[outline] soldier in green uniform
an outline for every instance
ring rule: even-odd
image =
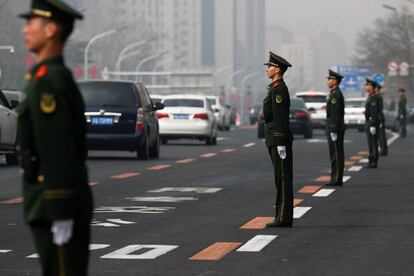
[[[268,88],[268,93],[264,99],[263,110],[265,125],[265,141],[273,164],[276,189],[277,191],[275,209],[275,218],[274,222],[267,224],[267,227],[292,227],[293,219],[293,189],[292,185],[293,179],[293,163],[292,148],[293,136],[290,130],[289,124],[290,110],[290,98],[288,89],[283,79],[284,74],[288,68],[293,66],[283,58],[271,52],[269,62],[265,63],[267,66],[266,74],[272,81]]]
[[[407,116],[407,112],[406,108],[407,100],[405,94],[405,89],[401,88],[399,90],[399,97],[400,97],[398,105],[398,113],[400,125],[400,129],[401,137],[404,138],[406,137],[407,129],[406,131]]]
[[[326,131],[329,147],[331,166],[331,181],[326,186],[343,186],[344,159],[344,138],[345,130],[344,117],[345,113],[344,110],[345,106],[344,102],[344,98],[339,86],[343,78],[343,76],[329,69],[329,74],[327,84],[331,92],[330,93],[327,103],[327,116]]]
[[[378,98],[380,109],[379,131],[379,141],[380,155],[385,156],[388,154],[388,148],[386,135],[385,122],[385,118],[383,110],[383,98],[381,94],[382,85],[381,87],[381,85],[377,83],[376,90],[376,94]]]
[[[369,163],[367,168],[377,168],[378,164],[378,143],[379,135],[380,113],[380,104],[377,96],[376,95],[375,88],[377,84],[374,80],[366,79],[365,88],[369,95],[366,101],[365,109],[365,117],[366,121],[365,125],[368,143],[369,151]]]
[[[72,32],[75,19],[81,19],[82,15],[60,0],[33,0],[30,11],[19,16],[27,20],[22,32],[27,49],[36,55],[36,63],[26,76],[27,83],[24,92],[24,99],[18,109],[18,129],[16,146],[19,153],[23,177],[24,216],[30,227],[40,259],[43,275],[51,275],[80,276],[87,275],[88,260],[89,256],[90,224],[93,208],[91,191],[88,182],[87,170],[85,162],[86,157],[85,138],[86,128],[83,99],[70,71],[64,64],[63,53],[65,42]]]

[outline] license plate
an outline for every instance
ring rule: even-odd
[[[189,119],[189,115],[187,114],[174,114],[173,117],[174,119],[181,120],[187,120]]]
[[[109,117],[93,117],[91,123],[94,125],[113,125],[113,118]]]

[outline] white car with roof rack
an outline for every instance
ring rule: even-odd
[[[312,124],[313,122],[313,128],[325,128],[326,124],[326,106],[329,93],[320,91],[305,91],[301,92],[296,92],[295,97],[303,99],[305,103],[306,108],[308,109],[311,114]]]

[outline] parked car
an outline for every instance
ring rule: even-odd
[[[398,108],[394,105],[389,102],[384,100],[383,109],[384,116],[385,120],[385,127],[393,131],[398,132],[400,127],[399,119],[398,114]]]
[[[307,91],[305,92],[297,92],[295,97],[303,99],[307,108],[311,114],[311,118],[313,123],[313,127],[316,128],[324,129],[326,125],[326,105],[328,97],[328,92],[317,92]]]
[[[215,96],[207,96],[207,98],[214,111],[214,115],[216,118],[218,125],[219,130],[230,130],[231,126],[231,110],[230,106],[221,104],[220,101],[219,97]]]
[[[0,90],[0,154],[4,154],[6,158],[6,163],[10,165],[14,165],[18,163],[17,156],[15,149],[16,138],[17,126],[17,116],[13,109],[17,106],[18,102],[17,101],[9,102],[2,90]]]
[[[79,84],[86,106],[86,110],[85,115],[87,123],[87,144],[88,150],[124,150],[137,152],[137,159],[141,159],[158,158],[160,154],[160,149],[159,126],[156,111],[162,109],[163,105],[159,103],[152,104],[148,91],[143,84],[126,81],[107,81],[92,80],[88,81],[81,81]]]
[[[365,123],[365,107],[366,99],[364,98],[350,98],[345,100],[345,111],[344,122],[348,129],[349,128],[354,128],[358,130],[359,132],[363,132],[364,131]]]
[[[309,139],[313,138],[313,123],[311,118],[311,114],[308,110],[306,106],[304,101],[300,98],[292,98],[290,101],[290,118],[289,120],[290,124],[290,128],[293,134],[303,135],[305,139]],[[265,136],[265,125],[263,113],[262,111],[259,116],[257,134],[259,139],[263,139]]]
[[[171,95],[165,97],[162,102],[165,107],[163,111],[158,112],[158,116],[160,125],[160,135],[163,144],[167,144],[169,139],[193,139],[204,140],[207,145],[213,145],[217,144],[217,134],[218,124],[212,107],[207,97],[198,95]]]

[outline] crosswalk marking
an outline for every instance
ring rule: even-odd
[[[335,190],[336,189],[322,189],[320,190],[312,196],[315,197],[327,197],[332,194]]]
[[[279,236],[276,235],[257,235],[242,246],[236,250],[239,252],[259,252],[275,239]]]
[[[246,144],[242,147],[247,148],[254,146],[256,144],[254,143],[250,143]]]
[[[179,247],[175,245],[142,245],[138,244],[136,245],[129,245],[105,255],[100,258],[105,259],[127,259],[131,260],[136,259],[155,259]],[[147,251],[139,254],[131,254],[142,249],[147,249]]]
[[[222,190],[222,188],[216,188],[198,187],[164,187],[164,188],[153,190],[148,191],[148,192],[153,193],[175,192],[190,192],[203,194],[204,193],[210,194],[212,193],[216,193]]]
[[[174,203],[178,203],[186,201],[194,201],[199,199],[192,197],[170,197],[164,196],[162,197],[130,197],[125,199],[137,202],[163,202]]]
[[[353,172],[357,172],[361,170],[362,168],[362,166],[353,166],[349,168],[348,171]]]
[[[312,207],[294,207],[293,218],[298,219],[302,217],[310,210],[311,210]]]

